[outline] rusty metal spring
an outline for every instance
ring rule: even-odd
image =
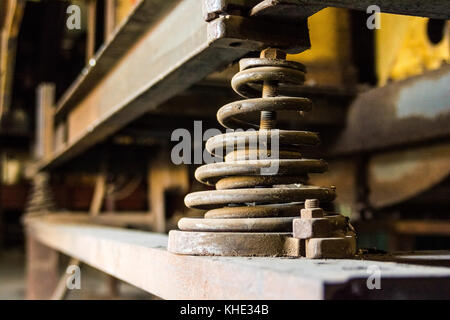
[[[197,180],[207,185],[215,186],[216,190],[189,193],[185,198],[185,203],[189,208],[206,209],[205,219],[180,219],[179,228],[185,231],[292,232],[292,217],[298,216],[306,199],[317,199],[324,203],[335,199],[335,189],[305,185],[308,173],[321,173],[327,170],[327,164],[322,160],[302,158],[299,148],[306,145],[311,146],[319,143],[319,136],[313,132],[288,130],[275,130],[277,112],[285,110],[293,110],[301,112],[309,112],[313,106],[308,98],[279,96],[279,87],[284,84],[299,85],[304,84],[306,69],[301,63],[284,60],[285,54],[280,58],[279,49],[269,49],[278,51],[272,56],[263,51],[260,58],[246,58],[240,60],[240,71],[232,79],[232,89],[246,99],[230,103],[222,107],[217,114],[218,121],[225,127],[231,129],[244,129],[255,128],[260,130],[230,132],[213,137],[207,141],[206,148],[211,154],[220,155],[229,145],[236,146],[241,142],[259,138],[263,135],[270,138],[277,132],[279,141],[279,157],[275,159],[261,156],[261,150],[253,148],[246,143],[244,149],[230,151],[226,153],[224,162],[203,165],[196,170],[195,175]],[[275,161],[279,168],[277,175],[264,175],[260,169],[269,167]],[[253,123],[243,119],[251,113],[260,113],[260,124]],[[270,147],[265,156],[270,156]]]

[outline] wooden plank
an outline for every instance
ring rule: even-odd
[[[25,224],[30,236],[40,242],[146,291],[167,299],[327,299],[351,297],[377,298],[384,297],[423,298],[450,297],[450,268],[417,266],[367,260],[321,260],[266,258],[180,256],[166,252],[167,236],[147,232],[74,224],[53,223],[41,218],[28,218]],[[381,269],[381,285],[383,290],[371,290],[367,289],[368,267]]]

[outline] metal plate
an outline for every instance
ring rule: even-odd
[[[234,256],[298,256],[300,251],[301,244],[301,240],[291,238],[291,233],[258,233],[236,232],[195,232],[173,230],[169,232],[168,251],[176,254],[189,255]]]
[[[179,220],[178,225],[179,229],[185,231],[209,231],[224,232],[228,231],[233,232],[292,232],[292,227],[293,217],[275,217],[271,218],[229,218],[221,219],[187,218],[183,218]]]

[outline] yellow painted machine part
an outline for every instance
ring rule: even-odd
[[[348,10],[329,7],[318,12],[309,18],[308,22],[311,44],[311,49],[299,54],[288,55],[287,59],[300,62],[306,64],[308,68],[308,74],[307,78],[310,84],[331,85],[345,85],[349,76],[349,70],[353,69],[350,61],[351,53],[350,20]]]
[[[7,112],[10,106],[11,99],[12,85],[16,51],[16,41],[19,31],[24,9],[25,1],[21,0],[1,0],[0,11],[0,118]]]
[[[136,4],[138,0],[116,0],[116,25],[121,23],[123,19],[127,17]]]
[[[420,74],[427,70],[431,70],[439,68],[443,62],[450,62],[450,23],[447,21],[446,27],[442,41],[435,45],[428,40],[427,30],[428,18],[415,17],[390,14],[381,14],[381,28],[376,31],[376,70],[380,86],[384,85],[390,80],[399,80]]]
[[[338,40],[342,40],[342,32],[348,32],[349,25],[348,22],[348,11],[342,9],[329,7],[318,12],[308,19],[308,23],[311,42],[311,49],[299,54],[288,55],[288,60],[296,60],[306,64],[313,63],[317,61],[326,61],[337,60],[340,56],[349,54],[348,48],[343,48],[343,44]]]

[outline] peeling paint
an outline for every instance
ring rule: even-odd
[[[397,107],[397,114],[399,118],[407,118],[416,116],[430,118],[434,118],[445,113],[450,113],[450,74],[445,74],[440,79],[416,82],[409,87],[402,90],[399,95]]]

